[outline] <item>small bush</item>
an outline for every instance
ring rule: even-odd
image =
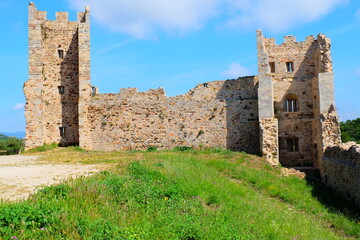
[[[22,139],[14,138],[8,138],[10,139],[0,141],[0,151],[1,149],[0,155],[10,155],[17,154],[22,151],[24,150],[24,142]]]
[[[148,152],[152,152],[157,151],[157,148],[154,146],[149,146],[146,151]]]
[[[181,151],[181,152],[193,150],[193,148],[192,147],[184,146],[178,146],[174,148],[173,151]]]

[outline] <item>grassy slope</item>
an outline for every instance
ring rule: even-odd
[[[3,203],[0,209],[0,238],[9,239],[14,236],[20,239],[298,239],[353,239],[360,238],[360,226],[358,220],[351,219],[324,206],[312,195],[313,187],[307,184],[305,180],[294,177],[281,176],[279,169],[274,169],[266,165],[261,159],[247,154],[216,150],[180,152],[154,152],[150,153],[134,152],[110,153],[93,152],[85,153],[74,147],[44,154],[54,162],[106,163],[116,167],[92,177],[64,183],[58,186],[46,188],[27,201],[14,204]]]

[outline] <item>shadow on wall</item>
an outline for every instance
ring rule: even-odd
[[[236,80],[226,80],[215,97],[221,101],[225,101],[226,105],[227,143],[227,149],[235,151],[245,151],[254,154],[259,154],[260,150],[259,125],[258,114],[258,97],[257,93],[258,85],[257,79],[254,75],[249,77],[243,77]]]
[[[316,78],[315,59],[315,52],[318,42],[314,41],[305,54],[299,65],[294,68],[294,72],[289,71],[288,67],[286,62],[282,62],[286,71],[281,78],[277,78],[274,82],[274,96],[276,99],[276,94],[282,96],[281,100],[274,102],[275,117],[278,118],[279,128],[279,157],[280,163],[284,166],[312,166],[316,150],[314,149],[313,128],[314,110],[313,87],[313,82]],[[300,57],[295,55],[293,59],[288,59],[289,62],[293,62]]]
[[[317,198],[319,202],[325,206],[329,211],[337,214],[340,213],[347,217],[356,221],[360,222],[360,207],[357,207],[354,202],[347,199],[339,193],[333,189],[322,182],[320,177],[320,173],[318,169],[312,168],[314,169],[310,169],[306,172],[306,180],[308,184],[312,186],[312,195]]]
[[[63,46],[59,45],[58,48],[58,52],[59,58],[63,58],[60,68],[60,86],[58,86],[59,94],[61,94],[61,102],[62,120],[61,125],[59,128],[61,139],[59,144],[62,146],[77,145],[79,144],[79,137],[78,114],[79,86],[79,66],[78,35],[77,31],[73,36],[70,46],[66,52],[63,50]]]

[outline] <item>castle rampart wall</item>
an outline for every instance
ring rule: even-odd
[[[163,89],[153,89],[146,92],[138,92],[136,88],[123,89],[117,94],[97,94],[92,97],[88,107],[88,120],[91,124],[90,129],[91,148],[95,150],[110,150],[145,149],[150,146],[154,146],[160,149],[170,149],[177,146],[206,147],[219,147],[256,153],[259,152],[259,135],[257,109],[257,79],[252,76],[235,80],[218,81],[200,84],[184,95],[167,98]]]
[[[344,143],[337,146],[332,147],[328,147],[325,152],[323,158],[322,169],[321,173],[323,182],[330,186],[337,191],[347,198],[355,203],[360,207],[360,145],[356,144],[349,142],[351,143]]]

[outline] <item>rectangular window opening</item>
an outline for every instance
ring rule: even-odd
[[[286,66],[287,72],[293,72],[294,70],[294,63],[292,62],[286,62]]]
[[[59,58],[63,59],[64,58],[64,54],[63,50],[58,50],[58,52]]]
[[[270,71],[271,73],[275,73],[275,62],[269,62]]]
[[[287,99],[286,102],[286,112],[297,112],[298,110],[298,104],[297,99]]]
[[[65,137],[66,129],[66,127],[59,127],[60,135],[61,137]]]
[[[63,86],[58,86],[59,92],[60,94],[64,94],[65,92],[65,87]]]
[[[286,140],[286,150],[289,152],[298,152],[299,150],[299,138],[289,138],[287,139]]]

